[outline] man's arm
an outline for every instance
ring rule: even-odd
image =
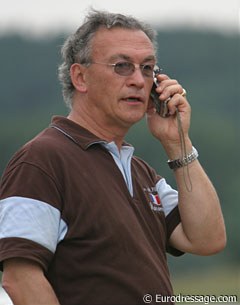
[[[219,252],[225,247],[226,241],[226,235],[224,222],[218,197],[212,184],[198,161],[197,160],[190,164],[189,165],[189,172],[192,185],[192,191],[188,191],[185,185],[182,168],[175,170],[175,176],[179,193],[179,210],[181,217],[181,224],[178,225],[173,232],[170,238],[170,244],[174,247],[184,252],[192,253],[202,255],[210,255]]]
[[[181,223],[174,230],[170,238],[170,244],[177,249],[187,252],[203,255],[209,255],[217,252],[223,249],[226,243],[226,235],[224,222],[218,197],[212,184],[197,159],[186,167],[174,170],[175,177],[179,194],[179,210],[181,217]],[[161,74],[157,77],[160,84],[156,90],[159,94],[161,101],[171,98],[168,104],[170,112],[170,116],[166,118],[162,118],[155,112],[152,104],[150,103],[148,111],[148,125],[151,132],[162,144],[170,160],[175,160],[181,158],[182,154],[181,141],[179,134],[179,124],[176,112],[177,107],[181,122],[182,134],[184,139],[187,155],[192,151],[192,144],[188,134],[190,125],[191,108],[185,97],[182,95],[183,89],[176,80],[172,80],[166,75]],[[189,178],[193,188],[189,191]]]
[[[7,259],[9,260],[4,261],[4,269],[2,281],[3,288],[4,288],[12,301],[16,305],[60,305],[54,292],[51,286],[45,277],[43,271],[40,266],[36,263],[26,259],[19,258]]]

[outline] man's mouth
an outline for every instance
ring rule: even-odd
[[[141,97],[135,96],[130,96],[123,99],[126,101],[132,103],[139,103],[139,102],[143,103],[143,99]]]

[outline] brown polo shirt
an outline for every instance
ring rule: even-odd
[[[166,258],[166,250],[176,255],[180,252],[168,247],[169,236],[180,221],[178,209],[176,205],[177,195],[152,168],[139,158],[128,154],[127,158],[131,173],[129,182],[129,175],[124,176],[125,164],[121,171],[112,152],[108,148],[108,144],[73,122],[63,117],[54,117],[51,125],[17,152],[9,163],[1,180],[0,199],[0,261],[14,257],[27,258],[39,263],[42,267],[58,298],[61,305],[135,305],[144,304],[143,296],[148,293],[154,295],[158,294],[170,296],[172,292]]]

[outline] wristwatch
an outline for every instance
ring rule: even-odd
[[[182,159],[168,160],[167,162],[170,168],[171,169],[175,170],[179,168],[183,167],[191,163],[197,159],[199,155],[197,149],[196,151],[195,147],[192,147],[192,151],[183,158]]]

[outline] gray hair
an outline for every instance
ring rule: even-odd
[[[67,106],[71,109],[72,105],[72,99],[75,89],[72,83],[70,75],[70,68],[73,63],[78,63],[88,65],[91,61],[91,46],[92,40],[95,34],[100,27],[104,27],[108,29],[114,28],[118,27],[126,29],[139,30],[143,31],[148,37],[153,44],[153,45],[156,50],[156,32],[148,25],[130,16],[126,16],[121,14],[116,14],[103,11],[91,10],[85,19],[83,24],[78,28],[76,32],[68,37],[62,47],[61,52],[63,61],[58,70],[59,74],[58,73],[59,79],[62,85],[62,89],[63,97]]]

